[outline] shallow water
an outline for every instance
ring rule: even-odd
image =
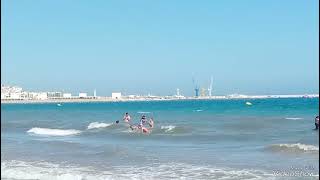
[[[2,179],[178,179],[307,179],[319,179],[319,132],[314,130],[314,117],[319,114],[319,98],[303,99],[288,99],[225,100],[195,100],[173,101],[127,102],[92,103],[65,103],[60,106],[56,104],[1,104],[1,126],[1,161]],[[149,135],[133,132],[121,119],[125,111],[130,113],[134,123],[138,123],[140,117],[144,114],[148,117],[153,117],[155,121],[155,127]],[[115,120],[121,120],[119,124],[114,124]],[[247,100],[251,102],[251,106],[246,105]]]

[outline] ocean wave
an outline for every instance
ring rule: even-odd
[[[246,105],[251,106],[253,104],[250,102],[246,102]]]
[[[40,135],[58,136],[62,136],[75,135],[81,133],[81,131],[73,129],[65,129],[67,130],[60,129],[56,129],[42,128],[34,127],[36,128],[32,128],[26,132],[31,133],[32,133]]]
[[[304,118],[289,117],[288,117],[284,119],[291,120],[299,120]]]
[[[138,111],[137,113],[140,114],[150,114],[151,112]]]
[[[48,179],[89,180],[93,179],[97,180],[102,179],[172,179],[244,179],[273,179],[272,174],[261,170],[243,169],[222,168],[210,166],[202,166],[179,163],[169,163],[147,166],[119,166],[110,168],[110,170],[97,170],[92,167],[82,167],[76,166],[55,164],[44,162],[34,162],[12,161],[1,162],[1,178],[8,179],[19,179],[23,180],[30,179]]]
[[[34,162],[11,161],[1,162],[1,178],[8,179],[30,180],[37,179],[50,179],[69,180],[98,179],[106,179],[100,175],[96,175],[88,169],[84,169],[75,167],[68,166],[64,167],[59,167],[61,166],[57,164]]]
[[[112,123],[105,123],[93,122],[89,124],[87,128],[88,129],[103,128],[108,127],[112,125]]]
[[[318,153],[319,151],[319,147],[313,145],[309,145],[298,143],[294,143],[296,144],[275,144],[270,146],[271,149],[277,151],[289,151],[296,152],[298,151],[303,152],[314,152]]]
[[[201,112],[205,110],[200,109],[196,109],[198,110],[194,110],[194,112]]]
[[[137,131],[132,130],[129,128],[120,132],[125,133],[136,133]]]
[[[177,126],[169,125],[167,126],[161,126],[161,129],[164,130],[166,131],[164,132],[172,132],[176,127]]]

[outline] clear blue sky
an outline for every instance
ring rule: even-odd
[[[194,94],[192,79],[193,75],[200,86],[207,88],[212,74],[214,81],[214,94],[229,94],[233,93],[252,94],[294,94],[319,92],[319,5],[317,0],[222,0],[218,1],[208,0],[197,1],[167,0],[143,1],[93,0],[1,0],[1,7],[1,83],[18,85],[28,90],[62,90],[75,93],[81,91],[92,92],[96,87],[98,95],[110,95],[112,91],[121,91],[128,94],[143,94],[149,92],[156,95],[174,94],[177,87],[183,95],[190,95]]]

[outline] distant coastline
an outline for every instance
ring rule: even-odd
[[[177,97],[171,96],[173,97],[149,97],[129,98],[125,97],[117,99],[116,99],[109,97],[86,98],[62,98],[46,99],[42,100],[38,99],[19,99],[21,100],[13,99],[3,99],[1,100],[1,104],[20,104],[41,103],[79,103],[100,102],[122,102],[143,101],[166,101],[187,100],[220,100],[241,99],[264,99],[285,98],[319,98],[319,95],[318,95],[312,94],[314,95],[266,95],[244,96],[223,96],[201,97],[182,97],[184,98]]]
[[[112,92],[110,96],[97,96],[97,92],[95,88],[92,95],[85,92],[79,92],[78,95],[66,92],[56,91],[45,92],[39,91],[36,92],[26,91],[22,88],[18,86],[10,86],[1,84],[1,104],[16,104],[39,103],[77,103],[100,102],[119,102],[142,101],[165,101],[188,100],[218,100],[241,99],[256,99],[279,98],[319,98],[319,94],[315,94],[275,95],[250,95],[240,94],[236,93],[227,95],[212,95],[211,90],[206,94],[204,90],[200,95],[198,91],[196,91],[195,96],[185,96],[180,94],[180,90],[179,88],[174,96],[173,94],[164,96],[155,95],[147,94],[149,95],[126,94],[124,95],[120,92]]]

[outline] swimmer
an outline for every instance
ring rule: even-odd
[[[142,126],[141,129],[143,133],[149,133],[149,130],[145,127]]]
[[[316,116],[315,121],[315,128],[316,126],[315,130],[318,130],[319,128],[319,116]]]
[[[150,118],[150,119],[148,123],[151,129],[152,128],[154,127],[154,123],[153,118]]]
[[[134,125],[130,125],[131,130],[136,130],[138,127]]]
[[[147,116],[143,115],[140,120],[140,125],[142,126],[146,123],[147,119],[146,121],[146,117]]]
[[[150,133],[150,130],[142,125],[140,123],[139,125],[135,126],[137,125],[131,125],[130,128],[132,131],[138,130],[141,131],[141,132],[147,134],[145,133]]]
[[[130,129],[133,131],[142,131],[140,132],[147,134],[145,133],[150,133],[150,130],[147,128],[143,126],[147,123],[147,121],[146,117],[147,116],[143,115],[140,120],[139,124],[137,125],[130,125]],[[148,123],[150,127],[153,127],[153,122],[152,118],[151,118]]]
[[[130,125],[131,130],[134,131],[139,131],[146,134],[146,133],[150,133],[150,130],[142,125],[138,124],[140,125],[135,126],[137,125]]]
[[[123,122],[124,121],[128,123],[130,122],[131,118],[129,114],[127,113],[129,112],[126,112],[123,118]]]

